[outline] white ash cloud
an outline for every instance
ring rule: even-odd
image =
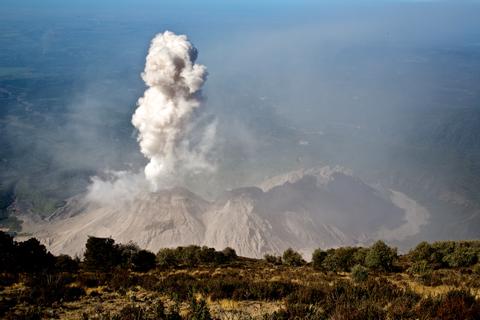
[[[196,62],[198,52],[185,35],[179,35],[166,31],[155,36],[151,43],[142,77],[148,87],[143,96],[138,101],[137,108],[132,118],[132,124],[139,130],[138,139],[142,154],[150,160],[145,169],[145,175],[154,190],[164,187],[170,187],[182,183],[186,176],[215,169],[208,156],[214,144],[216,125],[215,121],[205,126],[200,124],[201,90],[207,76],[206,67]]]

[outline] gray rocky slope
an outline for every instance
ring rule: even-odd
[[[142,247],[156,252],[159,248],[193,244],[210,246],[221,250],[228,246],[234,248],[240,256],[261,257],[266,253],[277,254],[290,247],[300,251],[308,258],[314,249],[363,244],[379,238],[395,242],[401,241],[419,232],[421,226],[428,222],[428,211],[402,193],[372,187],[341,168],[322,167],[295,171],[269,179],[257,187],[240,188],[226,192],[215,200],[210,202],[183,188],[175,188],[152,193],[141,193],[133,197],[106,203],[87,201],[81,197],[74,198],[64,207],[60,209],[45,223],[24,223],[24,229],[38,238],[54,253],[81,254],[88,236],[112,237],[118,242],[126,243],[132,241]]]

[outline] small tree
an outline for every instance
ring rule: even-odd
[[[369,250],[365,258],[365,263],[368,268],[373,270],[388,271],[393,271],[393,263],[397,257],[397,252],[396,248],[391,248],[382,241],[377,241]]]
[[[282,258],[284,264],[291,266],[301,266],[305,264],[306,263],[302,257],[299,253],[290,248],[288,248],[288,249],[284,251]]]
[[[16,262],[16,258],[15,243],[12,236],[0,230],[0,272],[13,272],[18,271],[18,266]]]
[[[115,244],[113,239],[109,238],[102,238],[94,237],[90,236],[87,241],[86,246],[86,250],[84,256],[84,264],[87,269],[95,271],[108,271],[112,269],[121,263],[121,254],[118,248]]]
[[[424,241],[418,244],[414,249],[409,252],[409,255],[410,259],[416,262],[424,260],[428,262],[432,261],[432,254],[434,253],[434,249],[428,242]]]
[[[269,263],[276,265],[281,265],[282,263],[282,257],[269,254],[265,254],[264,257],[265,260]]]
[[[162,248],[164,249],[160,249],[156,256],[156,260],[157,264],[160,268],[165,268],[177,266],[179,263],[175,249],[167,248]]]
[[[229,247],[226,247],[222,252],[225,256],[228,261],[232,261],[236,259],[238,257],[235,250]]]
[[[74,273],[78,271],[79,267],[79,260],[75,259],[72,259],[70,256],[66,255],[60,255],[55,258],[55,271]]]
[[[132,266],[135,271],[144,272],[146,272],[156,267],[156,256],[152,252],[145,250],[141,250],[137,252],[132,256]]]
[[[51,253],[47,251],[46,247],[39,242],[36,238],[31,238],[26,241],[17,243],[17,262],[19,262],[21,270],[28,272],[36,273],[53,269],[55,262],[55,257]]]
[[[325,259],[327,256],[327,252],[319,248],[314,251],[312,255],[312,265],[314,269],[319,270],[323,269],[323,263]]]
[[[348,247],[342,247],[340,248],[327,250],[327,255],[324,259],[323,263],[323,267],[329,271],[339,272],[340,271],[348,272],[354,266],[356,261],[354,257],[356,252],[357,252],[362,248]]]

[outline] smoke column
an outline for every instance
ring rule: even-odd
[[[213,170],[213,165],[207,160],[207,155],[212,146],[215,135],[215,122],[203,128],[194,121],[199,118],[197,110],[201,105],[201,89],[206,79],[207,74],[206,67],[195,63],[197,56],[197,50],[188,40],[185,35],[178,35],[168,31],[155,36],[150,45],[142,78],[148,87],[143,96],[138,101],[136,110],[132,118],[132,123],[139,131],[138,139],[142,154],[150,160],[145,169],[145,176],[155,190],[181,183],[186,175],[207,170]]]

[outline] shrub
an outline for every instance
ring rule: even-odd
[[[425,260],[421,260],[414,262],[411,267],[407,270],[408,273],[414,275],[418,275],[433,271],[429,263]]]
[[[227,259],[228,261],[232,261],[238,258],[238,257],[235,250],[229,247],[226,247],[222,252]]]
[[[159,267],[170,267],[182,265],[182,266],[193,267],[203,264],[208,265],[219,265],[237,258],[235,251],[231,248],[227,248],[222,251],[216,251],[215,249],[204,246],[202,247],[192,245],[185,247],[178,247],[175,249],[167,249],[169,248],[161,249],[157,254],[157,263]]]
[[[373,270],[384,271],[393,271],[393,263],[397,258],[397,252],[396,248],[391,248],[382,241],[377,241],[369,250],[365,258],[365,263],[368,268]]]
[[[115,245],[117,251],[119,256],[119,264],[117,265],[120,265],[125,268],[133,268],[133,258],[140,250],[140,248],[135,244],[136,243],[130,242],[126,244],[119,244]]]
[[[434,253],[434,249],[428,242],[424,241],[418,244],[414,249],[410,251],[408,255],[411,260],[415,262],[427,261],[430,262],[432,261],[432,254]]]
[[[464,246],[457,245],[455,249],[451,253],[447,254],[443,257],[443,261],[450,267],[455,267],[453,268],[462,267],[467,267],[472,265],[477,262],[477,254],[474,249]]]
[[[87,241],[86,246],[86,250],[84,256],[84,265],[87,270],[98,271],[110,271],[121,263],[121,252],[115,244],[113,239],[109,238],[102,238],[94,237],[90,236]]]
[[[453,290],[442,296],[435,298],[429,298],[422,300],[417,310],[417,314],[423,318],[449,320],[460,319],[471,320],[480,318],[480,305],[469,292],[462,290]]]
[[[282,259],[283,263],[289,266],[301,266],[305,264],[306,263],[302,257],[299,253],[290,248],[289,248],[283,252]]]
[[[162,268],[171,267],[177,266],[179,263],[179,259],[177,259],[177,255],[176,254],[175,249],[165,248],[161,249],[160,249],[156,256],[156,261],[158,266]]]
[[[356,249],[356,250],[353,254],[353,262],[355,265],[357,264],[365,266],[365,259],[369,251],[369,249],[367,248],[359,247],[354,249]]]
[[[355,265],[355,261],[354,257],[356,252],[357,252],[362,248],[346,247],[342,247],[340,248],[327,250],[327,255],[323,261],[323,265],[326,270],[331,271],[337,272],[342,271],[348,272]]]
[[[312,257],[312,265],[314,269],[319,270],[323,269],[323,263],[328,253],[320,249],[317,249],[313,252]]]
[[[275,265],[281,265],[282,263],[282,257],[268,254],[265,254],[264,257],[265,261],[266,261]]]
[[[35,272],[36,273],[44,272],[53,270],[55,262],[55,257],[50,253],[46,250],[45,246],[41,244],[36,238],[31,238],[26,241],[17,243],[15,248],[16,252],[16,257],[15,259],[19,265],[19,270],[31,273]]]
[[[117,267],[111,274],[111,276],[108,282],[110,288],[116,290],[126,290],[131,287],[137,284],[137,279],[131,275],[129,271],[123,268]]]
[[[187,319],[192,320],[211,320],[212,318],[205,300],[201,299],[197,301],[193,296],[190,302],[190,308],[189,313],[187,317]]]
[[[353,267],[351,272],[351,276],[354,281],[358,283],[367,280],[368,276],[368,270],[364,267],[358,264]]]
[[[60,255],[55,258],[55,271],[64,272],[75,273],[78,271],[79,267],[79,261],[76,259],[72,259],[70,256],[66,255]]]
[[[152,269],[156,266],[156,256],[152,252],[145,250],[141,250],[135,253],[134,253],[131,259],[132,268],[136,271],[142,272],[146,272]]]
[[[0,230],[0,272],[13,272],[18,271],[18,266],[16,262],[16,255],[15,244],[12,236]]]
[[[30,288],[27,299],[30,303],[37,305],[50,305],[54,302],[62,300],[69,301],[77,300],[81,296],[85,294],[84,290],[80,288],[68,287],[70,280],[61,274],[49,274],[44,273],[33,275],[27,279],[26,285]]]

